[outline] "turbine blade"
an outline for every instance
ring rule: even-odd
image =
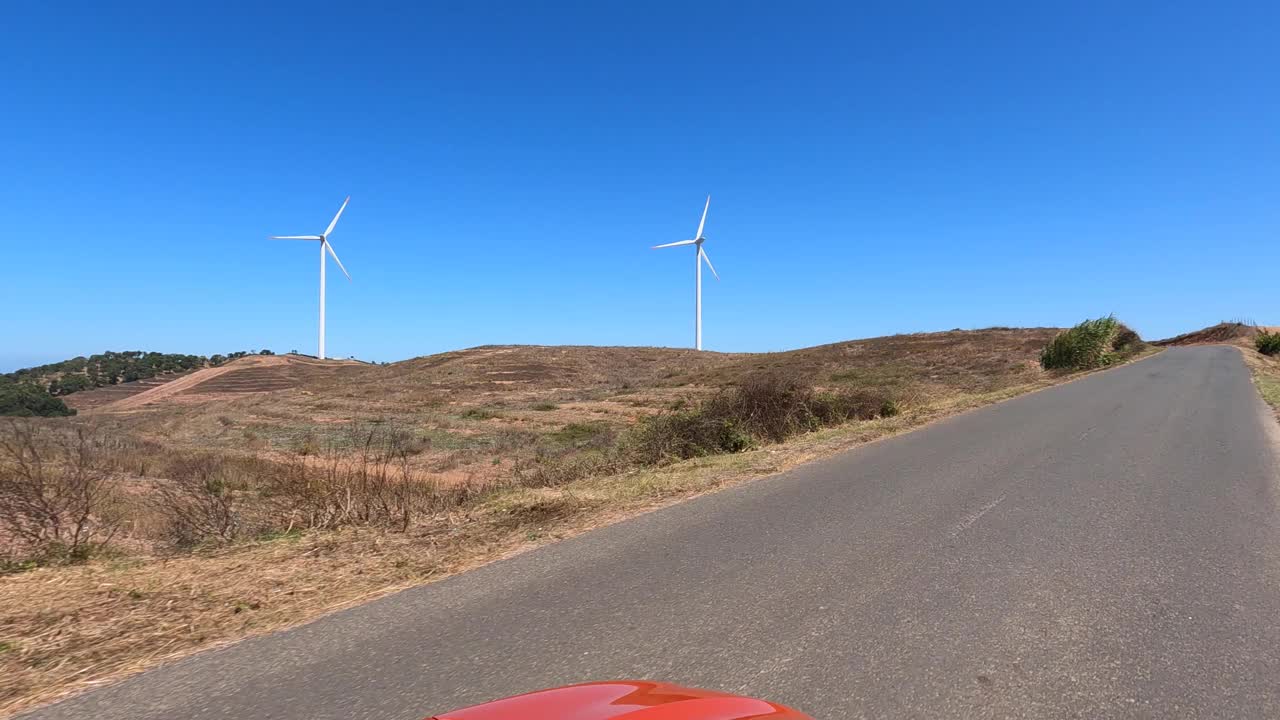
[[[694,239],[699,239],[703,237],[703,231],[708,210],[709,209],[710,195],[708,195],[702,216]]]
[[[329,241],[324,241],[323,245],[327,248],[329,253],[333,258],[349,281],[352,279],[348,273],[333,249],[332,245]]]
[[[332,232],[349,201],[350,196],[347,196],[339,210],[335,215],[324,234],[325,238]]]
[[[651,249],[655,249],[679,246],[695,244],[697,240],[690,239],[670,243],[653,246]]]
[[[315,241],[322,240],[321,236],[306,235],[302,236],[269,236],[268,239],[279,240],[306,240]]]
[[[706,263],[708,267],[711,271],[717,280],[719,280],[719,277],[710,261],[708,256],[705,251],[699,248],[699,252],[701,257]]]

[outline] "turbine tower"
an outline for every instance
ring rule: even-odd
[[[702,320],[701,315],[702,303],[701,298],[702,280],[701,267],[704,260],[715,277],[719,279],[717,274],[703,247],[706,238],[702,235],[709,207],[710,196],[708,195],[702,216],[694,238],[655,246],[653,249],[690,245],[696,245],[695,266],[695,348],[700,351],[702,347]]]
[[[320,245],[319,293],[319,318],[318,359],[325,359],[325,313],[326,251],[330,254],[349,281],[351,280],[328,239],[349,201],[350,195],[344,201],[324,233],[319,235],[281,236],[270,236],[269,239],[278,240],[291,240],[318,241]]]

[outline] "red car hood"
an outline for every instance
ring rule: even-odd
[[[775,720],[812,720],[806,716],[782,706],[759,700],[647,681],[614,681],[569,686],[536,692],[495,701],[438,715],[435,720],[744,720],[760,718]]]

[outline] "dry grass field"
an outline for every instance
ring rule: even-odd
[[[103,498],[84,532],[95,534],[82,554],[24,558],[12,542],[7,574],[0,576],[0,710],[8,712],[148,667],[171,657],[315,618],[325,612],[445,575],[677,500],[764,475],[944,416],[1068,379],[1039,369],[1038,355],[1056,329],[992,329],[883,337],[771,354],[728,354],[652,348],[506,346],[476,348],[385,365],[319,361],[293,356],[249,357],[105,400],[84,392],[79,416],[12,425],[6,430],[9,468],[22,454],[23,432],[46,462]],[[794,379],[817,412],[787,443],[751,439],[729,453],[635,454],[659,429],[707,425],[704,409],[764,376]],[[828,417],[834,398],[874,399],[869,412]],[[736,442],[742,427],[714,418],[710,428]]]

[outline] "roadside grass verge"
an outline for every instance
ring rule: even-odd
[[[1280,410],[1280,368],[1272,368],[1267,371],[1255,374],[1254,379],[1260,393],[1263,398],[1273,409]]]
[[[243,532],[233,543],[206,537],[177,551],[129,553],[126,548],[102,553],[87,562],[20,568],[0,580],[0,714],[8,713],[202,649],[305,622],[337,609],[420,584],[682,500],[766,476],[958,413],[1082,376],[1031,371],[1037,346],[1016,363],[975,354],[973,366],[985,373],[1017,371],[1015,382],[965,376],[963,386],[904,380],[891,397],[867,394],[855,373],[842,376],[831,386],[777,392],[777,387],[750,396],[706,394],[652,417],[699,416],[693,427],[729,421],[752,440],[741,452],[671,452],[666,444],[637,461],[608,425],[574,421],[510,447],[535,454],[509,468],[511,482],[499,485],[404,486],[417,475],[402,463],[403,432],[383,429],[342,442],[344,449],[359,447],[374,461],[363,467],[321,452],[291,461],[245,459],[196,462],[194,477],[203,477],[152,522],[179,517],[225,532]],[[251,475],[271,480],[268,502],[257,505],[234,529],[223,524],[223,500],[234,502]],[[161,449],[149,448],[148,462],[162,478],[176,476]],[[347,488],[365,487],[367,499],[352,503]]]
[[[1261,397],[1273,410],[1280,420],[1280,357],[1266,355],[1259,351],[1252,342],[1234,343],[1241,351],[1245,363],[1250,369],[1254,383]]]

